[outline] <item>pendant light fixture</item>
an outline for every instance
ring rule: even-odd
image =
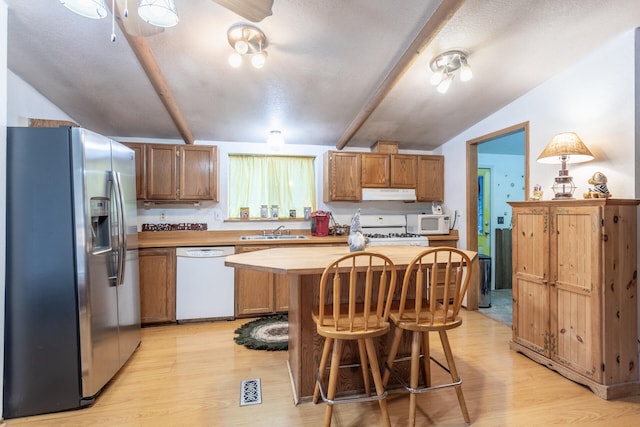
[[[161,27],[172,27],[179,23],[179,19],[174,0],[141,0],[139,4],[138,11],[139,16],[145,21],[153,25]]]
[[[104,0],[60,0],[61,3],[68,9],[82,16],[93,19],[101,19],[107,17],[107,9]]]

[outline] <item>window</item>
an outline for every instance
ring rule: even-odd
[[[278,205],[278,218],[290,218],[290,212],[294,210],[296,218],[302,218],[305,206],[315,210],[315,184],[314,157],[286,156],[229,155],[229,218],[241,218],[241,208],[249,208],[249,218],[257,219],[261,217],[261,206],[268,205],[268,217],[271,218],[271,205]]]

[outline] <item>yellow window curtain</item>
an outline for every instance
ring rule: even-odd
[[[315,186],[314,157],[282,156],[229,155],[229,218],[241,218],[240,208],[249,208],[249,218],[260,218],[261,205],[267,205],[270,219],[272,205],[278,205],[278,218],[290,218],[290,210],[295,210],[297,218],[302,218],[304,207],[310,207],[315,210]]]

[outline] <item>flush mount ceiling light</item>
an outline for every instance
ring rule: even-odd
[[[144,21],[153,25],[161,27],[171,27],[178,24],[179,20],[177,9],[173,0],[141,0],[138,7],[138,14]]]
[[[267,143],[271,148],[278,149],[284,145],[284,139],[282,134],[281,131],[276,130],[272,130],[269,135],[267,139]]]
[[[446,93],[454,77],[456,71],[460,70],[460,80],[464,82],[470,80],[473,76],[471,68],[468,63],[466,53],[459,50],[451,50],[440,54],[431,60],[430,67],[434,73],[430,80],[431,84],[437,87],[438,92],[443,94]]]
[[[236,68],[240,66],[244,55],[250,55],[252,65],[256,68],[262,68],[266,61],[267,53],[265,49],[268,45],[268,41],[264,33],[257,27],[253,25],[244,23],[238,23],[230,27],[227,32],[228,43],[235,50],[229,57],[229,64]]]

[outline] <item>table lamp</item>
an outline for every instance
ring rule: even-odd
[[[561,163],[561,169],[552,187],[555,195],[554,200],[573,199],[573,194],[576,187],[566,168],[566,163],[578,163],[592,160],[594,156],[581,140],[576,133],[570,132],[556,134],[536,160],[540,163]]]

